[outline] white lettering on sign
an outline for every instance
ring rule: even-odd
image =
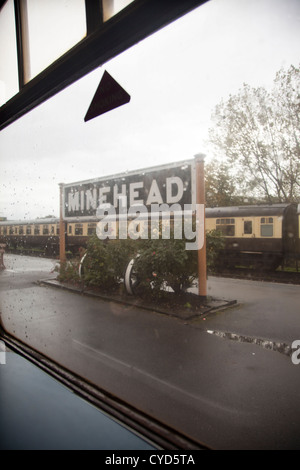
[[[150,205],[155,203],[162,204],[163,202],[163,201],[158,185],[156,180],[154,179],[151,186],[146,204],[146,205]]]
[[[126,184],[122,184],[120,188],[116,183],[113,187],[107,186],[98,188],[100,189],[95,188],[92,190],[69,192],[68,195],[68,213],[72,212],[88,210],[92,209],[96,210],[99,205],[105,204],[109,203],[109,199],[111,199],[115,208],[117,208],[120,195],[121,196],[126,196],[128,192],[128,188]],[[147,198],[142,198],[141,191],[144,187],[144,181],[129,183],[129,206],[140,205],[144,205],[149,206],[153,204],[163,204],[164,202],[160,188],[156,180],[154,179],[151,184],[150,188],[148,192]],[[173,204],[178,202],[182,199],[184,192],[184,185],[182,180],[178,177],[166,178],[166,204]]]
[[[184,189],[184,187],[182,179],[178,177],[171,177],[166,179],[166,186],[167,195],[166,199],[167,204],[171,204],[176,203],[180,201],[183,195]],[[173,195],[173,186],[176,185],[177,187],[177,194]]]
[[[118,186],[116,183],[114,186],[114,195],[113,204],[116,209],[118,206],[118,201],[121,195],[122,196],[126,198],[126,184],[122,184],[121,188],[121,192],[118,192]]]
[[[110,187],[101,187],[99,191],[99,204],[106,204],[107,202],[107,193],[111,192],[110,191]]]
[[[93,191],[89,190],[86,193],[86,207],[88,211],[91,208],[95,210],[97,207],[97,189],[93,189]]]
[[[68,208],[69,212],[76,211],[80,210],[79,197],[79,192],[74,192],[76,193],[69,193],[68,196]]]
[[[79,217],[96,216],[96,211],[98,207],[104,204],[110,204],[116,209],[120,208],[120,198],[125,196],[127,207],[143,205],[149,209],[154,204],[179,204],[182,212],[184,204],[188,204],[195,203],[195,173],[194,162],[192,161],[176,165],[157,167],[136,173],[130,173],[104,179],[85,181],[64,186],[64,218],[71,217]]]
[[[134,183],[131,183],[130,186],[130,206],[134,205],[135,204],[143,204],[143,200],[141,199],[137,199],[140,197],[138,189],[139,189],[143,188],[144,184],[143,182],[138,182]]]

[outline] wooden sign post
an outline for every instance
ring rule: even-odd
[[[198,295],[203,298],[207,298],[207,270],[206,247],[205,217],[205,173],[204,166],[205,154],[196,154],[195,157],[196,179],[196,204],[203,205],[204,207],[204,221],[198,221],[199,230],[204,230],[204,242],[202,248],[198,250]],[[201,239],[201,234],[198,238]]]
[[[6,244],[2,243],[0,245],[0,270],[6,269],[4,263],[4,258],[3,260],[5,252]]]

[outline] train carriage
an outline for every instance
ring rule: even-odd
[[[300,259],[300,205],[292,204],[275,204],[273,205],[264,205],[232,207],[218,207],[206,209],[206,231],[216,230],[221,232],[225,239],[225,247],[220,259],[220,265],[229,266],[247,266],[262,267],[266,269],[275,269],[285,261]],[[9,249],[38,250],[48,255],[57,255],[59,251],[59,218],[48,218],[29,221],[6,221],[0,222],[0,243],[6,243]],[[82,219],[69,219],[65,224],[66,249],[74,254],[79,253],[81,247],[85,248],[89,237],[96,232],[97,218],[86,217]]]
[[[275,269],[285,260],[295,258],[299,246],[299,228],[296,213],[296,205],[292,204],[276,204],[272,205],[265,205],[216,208],[206,210],[206,230],[217,230],[221,232],[226,239],[223,255],[222,265],[233,266],[242,265],[260,267],[267,269]]]
[[[92,217],[85,217],[87,218],[76,219],[78,218],[69,219],[66,225],[66,244],[67,250],[75,254],[79,252],[80,248],[86,247],[88,238],[96,232],[97,219]]]
[[[39,219],[19,221],[6,221],[0,222],[0,242],[6,244],[8,249],[16,250],[19,249],[24,252],[33,251],[44,253],[48,255],[54,255],[58,253],[59,241],[59,220],[56,218],[47,218],[45,219]]]

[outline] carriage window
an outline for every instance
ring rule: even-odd
[[[31,226],[27,226],[26,229],[26,235],[31,235]]]
[[[250,235],[251,233],[252,235],[252,221],[244,221],[244,234]]]
[[[34,235],[40,235],[40,226],[38,225],[34,225]]]
[[[221,232],[224,236],[235,236],[235,219],[231,219],[227,218],[225,219],[217,219],[216,224],[216,229]]]
[[[89,224],[88,225],[88,234],[89,236],[94,234],[96,230],[96,223],[91,223]]]
[[[24,233],[24,229],[22,225],[20,228],[19,226],[19,235],[23,235]]]
[[[81,224],[76,224],[75,227],[75,235],[83,235],[83,225]]]
[[[43,235],[48,235],[49,234],[49,230],[48,225],[44,225],[43,228]]]
[[[269,217],[265,217],[267,218],[261,218],[261,236],[264,237],[273,237],[273,218]]]

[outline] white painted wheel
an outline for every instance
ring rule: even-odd
[[[79,277],[81,278],[83,276],[84,272],[84,268],[83,264],[85,259],[87,255],[87,254],[86,252],[82,258],[81,258],[79,266]]]
[[[134,268],[135,258],[129,262],[127,267],[126,269],[124,281],[125,285],[126,291],[129,295],[136,295],[137,291],[137,288],[140,282],[135,272]]]

